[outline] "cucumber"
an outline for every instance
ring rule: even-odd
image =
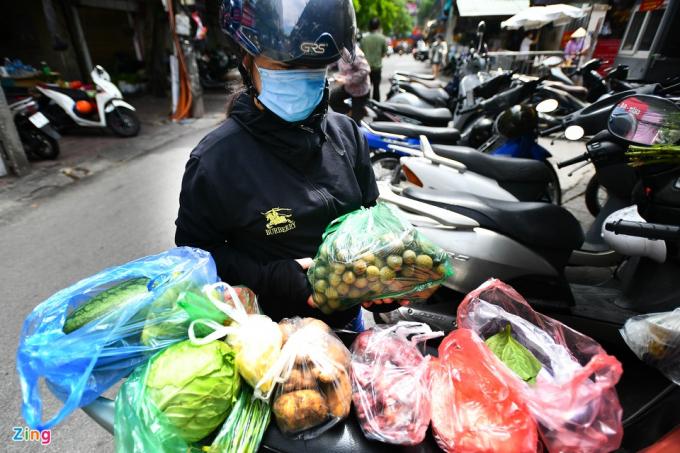
[[[68,315],[62,330],[66,335],[101,317],[123,306],[131,300],[148,292],[147,286],[151,279],[144,277],[140,277],[124,281],[100,293]]]

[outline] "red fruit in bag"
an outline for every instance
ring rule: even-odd
[[[502,381],[503,372],[498,373],[497,360],[483,342],[472,330],[459,329],[446,336],[439,348],[439,359],[432,360],[430,371],[432,426],[438,445],[447,452],[513,453],[536,452],[538,444],[537,428],[525,405],[521,403],[515,392]]]

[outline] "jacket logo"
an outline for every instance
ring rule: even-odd
[[[292,209],[276,207],[261,213],[265,218],[267,222],[265,230],[266,235],[273,235],[288,232],[296,227],[295,222],[292,218]]]
[[[320,55],[326,51],[327,43],[322,43],[304,42],[300,44],[300,48],[303,53],[307,55]]]

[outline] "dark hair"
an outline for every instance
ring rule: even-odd
[[[369,25],[369,29],[370,31],[374,31],[380,28],[380,21],[378,17],[374,17],[370,20]]]

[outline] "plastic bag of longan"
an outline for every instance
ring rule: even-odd
[[[441,283],[453,275],[453,269],[447,253],[424,236],[387,204],[379,203],[372,208],[356,210],[333,221],[327,228],[313,264],[308,271],[308,277],[313,289],[313,300],[322,312],[327,314],[340,310],[344,310],[365,302],[390,298],[396,298],[414,303],[425,301]]]

